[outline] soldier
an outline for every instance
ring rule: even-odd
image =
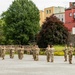
[[[69,49],[68,47],[68,51],[69,59],[69,64],[72,64],[72,60],[74,48],[73,47],[71,42]]]
[[[20,48],[18,50],[18,58],[21,59],[23,58],[24,50],[24,49],[21,45]]]
[[[50,50],[51,62],[54,62],[54,53],[55,49],[54,49],[53,45],[50,45]]]
[[[33,59],[36,61],[40,60],[39,59],[38,55],[39,57],[39,51],[40,51],[37,45],[34,45],[32,49],[33,55]]]
[[[38,61],[39,60],[39,56],[40,48],[39,50],[38,45],[36,45],[35,48],[35,61]]]
[[[50,45],[48,45],[48,47],[46,49],[47,61],[48,63],[50,60]]]
[[[33,58],[35,61],[36,57],[36,53],[35,48],[37,46],[33,45],[34,46],[30,49],[32,49]]]
[[[54,50],[55,50],[53,46],[54,45],[48,45],[46,52],[47,56],[47,61],[48,63],[51,59],[51,62],[54,62]]]
[[[63,51],[64,53],[64,58],[65,60],[63,61],[67,61],[68,50],[68,46],[66,44],[65,47]]]
[[[14,52],[15,49],[12,45],[10,48],[10,58],[14,58],[14,54],[15,50]]]
[[[1,50],[2,54],[1,55],[3,61],[4,59],[6,50],[4,49],[6,49],[4,45],[2,48],[1,46]]]

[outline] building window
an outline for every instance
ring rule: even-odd
[[[69,16],[72,17],[72,13],[70,13]]]
[[[63,18],[63,15],[62,16]]]
[[[46,12],[48,15],[48,10]]]
[[[75,16],[75,13],[74,14]]]
[[[62,17],[62,21],[63,23],[63,19]]]
[[[49,13],[51,13],[51,10],[49,10]]]
[[[75,6],[75,2],[73,2],[73,6]]]

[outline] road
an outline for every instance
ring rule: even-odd
[[[69,64],[68,62],[64,62],[64,60],[63,56],[55,56],[54,59],[55,57],[54,63],[48,62],[46,60],[46,56],[39,56],[39,61],[34,61],[32,57],[32,55],[24,55],[24,58],[21,60],[19,60],[17,55],[15,55],[14,59],[10,59],[8,54],[7,56],[6,54],[5,59],[6,60],[2,60],[2,58],[0,58],[0,75],[75,75],[75,59],[73,56],[73,64]]]

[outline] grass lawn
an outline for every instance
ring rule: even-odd
[[[64,46],[62,45],[55,45],[54,47],[56,51],[62,51],[64,48]]]

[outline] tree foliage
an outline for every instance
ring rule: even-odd
[[[47,47],[48,44],[63,44],[67,43],[68,39],[68,31],[66,27],[64,26],[63,22],[60,21],[56,16],[52,15],[51,16],[46,18],[46,20],[43,24],[40,32],[37,37],[37,43],[39,46],[40,47]]]
[[[5,40],[4,31],[3,26],[4,28],[5,23],[1,18],[0,21],[0,44],[5,44]]]
[[[7,42],[7,44],[29,44],[27,43],[35,38],[35,34],[38,32],[39,28],[39,10],[38,9],[32,1],[24,0],[14,0],[14,1],[7,11],[2,14],[2,18],[3,18],[6,24],[4,28]]]

